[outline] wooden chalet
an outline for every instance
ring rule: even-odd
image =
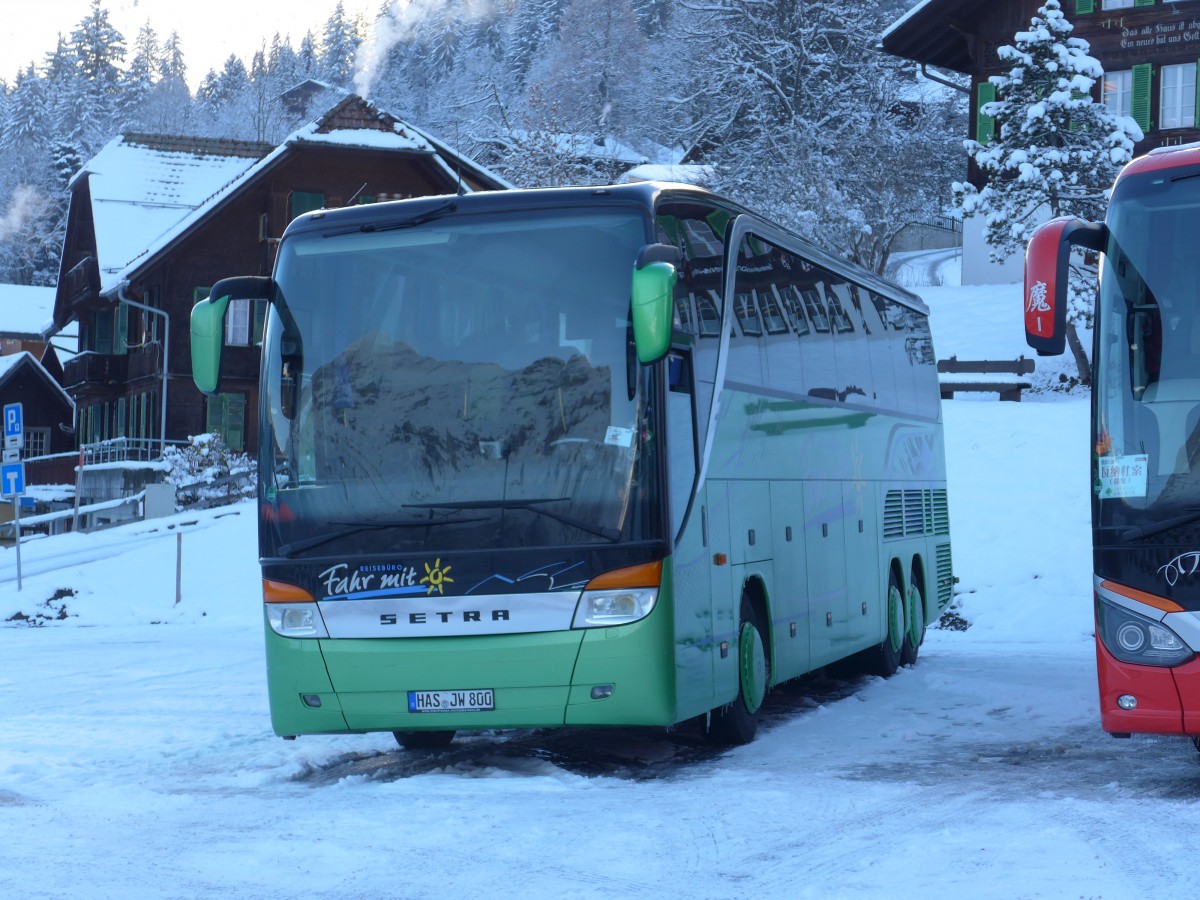
[[[1138,122],[1145,138],[1134,147],[1138,155],[1160,146],[1175,145],[1200,140],[1200,105],[1197,101],[1197,74],[1200,57],[1200,0],[1061,0],[1061,9],[1073,27],[1072,36],[1088,41],[1091,56],[1101,63],[1106,75],[1094,88],[1093,99]],[[922,0],[885,32],[880,43],[885,51],[927,66],[970,76],[969,136],[986,144],[994,130],[994,120],[979,111],[984,104],[999,98],[989,77],[1008,73],[1012,65],[999,59],[999,47],[1013,44],[1017,32],[1028,29],[1043,0]],[[1011,282],[1021,278],[1021,261],[1015,258],[999,266],[989,263],[982,222],[977,218],[964,221],[963,284]],[[968,165],[968,180],[980,188],[985,179],[973,160]]]
[[[0,405],[21,403],[24,423],[24,444],[19,453],[21,460],[71,452],[75,445],[74,431],[75,409],[73,401],[51,373],[34,354],[28,351],[0,356]]]
[[[1146,138],[1135,147],[1138,155],[1158,146],[1175,145],[1200,139],[1200,107],[1197,103],[1197,70],[1200,57],[1200,2],[1196,0],[1061,0],[1062,10],[1074,27],[1071,35],[1089,42],[1091,55],[1105,68],[1104,81],[1096,85],[1093,99],[1138,122]],[[1012,68],[997,55],[1000,46],[1013,44],[1015,33],[1026,29],[1044,0],[923,0],[884,33],[881,43],[886,52],[930,66],[971,76],[971,138],[986,140],[994,124],[978,110],[997,96],[989,77],[1005,74]],[[970,178],[980,185],[979,171],[973,168]]]
[[[280,146],[234,141],[126,133],[110,142],[73,178],[52,330],[77,322],[79,355],[65,364],[64,385],[79,407],[79,442],[88,445],[117,440],[135,456],[157,456],[163,438],[162,407],[165,397],[165,440],[182,441],[195,434],[218,431],[232,449],[256,452],[257,382],[265,305],[234,302],[227,315],[222,395],[207,399],[194,388],[190,372],[189,317],[191,308],[222,276],[270,274],[279,237],[293,217],[315,209],[447,193],[508,188],[509,184],[417,128],[351,94],[317,120],[291,134]]]

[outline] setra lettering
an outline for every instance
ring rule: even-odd
[[[413,625],[444,624],[460,621],[466,623],[482,623],[482,611],[476,610],[465,610],[457,613],[449,611],[415,612],[407,613],[407,624]],[[384,613],[379,616],[379,625],[384,626],[392,626],[400,624],[400,615],[393,613]],[[503,609],[490,611],[490,621],[496,622],[505,621],[511,621],[510,611]],[[435,621],[430,617],[437,617]]]

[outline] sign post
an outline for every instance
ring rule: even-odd
[[[12,498],[18,593],[22,588],[20,500],[25,491],[25,473],[24,462],[20,461],[20,451],[24,446],[23,419],[23,406],[20,402],[3,405],[4,442],[4,460],[0,467],[0,495]]]

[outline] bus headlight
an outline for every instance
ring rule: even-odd
[[[1141,665],[1173,667],[1193,659],[1194,653],[1173,631],[1161,623],[1100,599],[1097,607],[1098,629],[1104,645],[1114,657],[1123,662]]]
[[[328,638],[328,633],[316,603],[265,603],[269,625],[273,631],[281,636],[293,638]]]
[[[572,627],[577,628],[602,627],[626,624],[644,618],[653,610],[657,599],[658,588],[627,588],[604,590],[584,590],[577,606]]]

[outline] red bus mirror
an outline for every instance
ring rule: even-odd
[[[1065,348],[1070,255],[1073,244],[1098,251],[1103,249],[1107,231],[1104,225],[1087,223],[1073,217],[1060,217],[1047,222],[1035,229],[1028,243],[1025,263],[1024,286],[1025,329],[1027,344],[1040,355],[1061,355]]]

